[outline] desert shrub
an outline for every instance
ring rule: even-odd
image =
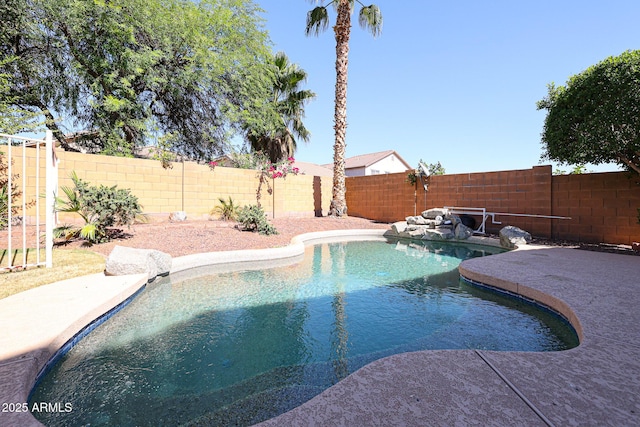
[[[249,231],[256,231],[262,234],[267,235],[278,234],[277,230],[269,223],[263,210],[259,205],[248,205],[240,209],[237,218],[242,225],[243,229]]]
[[[220,204],[211,210],[210,214],[214,215],[218,215],[221,220],[228,221],[235,220],[238,214],[239,206],[235,205],[231,197],[228,197],[228,200],[221,198],[218,199]]]
[[[85,225],[81,227],[65,225],[55,229],[55,237],[69,239],[78,237],[92,243],[101,243],[109,240],[108,228],[121,225],[130,225],[138,218],[144,218],[141,207],[136,196],[132,195],[129,190],[119,189],[115,186],[109,187],[103,185],[97,186],[92,186],[78,177],[75,172],[70,175],[75,187],[61,187],[66,198],[56,197],[56,212],[65,212],[76,213],[84,220]]]

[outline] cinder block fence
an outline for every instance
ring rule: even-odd
[[[637,210],[640,206],[640,177],[631,173],[619,172],[553,176],[551,166],[537,166],[530,169],[480,173],[457,174],[429,177],[427,192],[419,181],[414,185],[407,183],[407,173],[374,176],[352,177],[347,179],[347,202],[349,214],[385,222],[402,221],[406,216],[418,214],[426,208],[449,206],[485,208],[490,212],[570,217],[565,220],[497,215],[496,220],[503,223],[498,225],[487,221],[487,231],[496,233],[504,225],[513,225],[524,229],[539,237],[580,241],[628,244],[640,240],[640,227]]]
[[[164,169],[158,160],[117,157],[58,151],[59,165],[59,187],[74,186],[70,177],[73,171],[80,178],[94,185],[117,186],[122,189],[129,189],[139,200],[145,213],[153,220],[167,220],[171,212],[185,211],[190,219],[207,218],[212,208],[219,204],[219,198],[232,198],[235,204],[241,206],[255,203],[259,180],[257,171],[253,170],[217,167],[212,171],[208,166],[192,162],[175,162],[171,169]],[[326,214],[331,198],[331,178],[302,175],[289,175],[285,178],[268,179],[273,192],[269,194],[267,185],[263,185],[260,202],[268,216],[303,217]],[[13,171],[28,180],[25,196],[29,201],[38,196],[35,193],[35,150],[27,148],[26,175],[22,172],[22,162],[14,162]],[[35,212],[27,210],[26,221],[35,222]],[[16,159],[21,158],[23,149],[13,147],[13,154]],[[60,218],[62,222],[73,220],[73,215],[60,213]],[[44,168],[42,158],[39,167]]]
[[[567,220],[497,215],[495,219],[503,224],[487,223],[487,231],[496,233],[504,225],[515,225],[541,237],[581,241],[629,244],[640,240],[640,225],[637,220],[640,206],[640,176],[622,172],[553,176],[551,166],[537,166],[530,169],[479,173],[456,174],[430,177],[426,192],[420,181],[413,184],[407,183],[407,173],[353,177],[346,178],[348,215],[390,223],[418,214],[427,208],[449,206],[484,208],[489,212],[571,217]],[[207,166],[192,162],[174,163],[172,169],[163,169],[159,161],[64,152],[59,152],[59,187],[73,185],[69,177],[73,172],[93,185],[103,184],[128,189],[139,198],[144,210],[152,219],[166,220],[171,212],[186,211],[189,218],[207,218],[210,210],[218,204],[218,199],[231,197],[237,205],[255,204],[259,180],[257,171],[219,167],[212,170]],[[309,217],[326,215],[331,199],[332,177],[296,176],[290,175],[283,179],[269,180],[273,190],[270,195],[265,185],[262,191],[261,204],[270,217]],[[25,177],[27,184],[26,199],[31,200],[38,196],[35,192],[35,149],[27,148],[26,175],[22,175],[22,162],[14,162],[13,172]],[[28,209],[25,220],[35,222],[35,213]],[[20,159],[22,148],[14,147],[13,154]],[[41,180],[44,180],[44,160],[40,159]],[[63,222],[74,217],[60,216]]]

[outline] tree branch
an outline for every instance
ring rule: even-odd
[[[101,85],[106,94],[112,94],[111,89],[106,85],[105,81],[102,77],[101,74],[91,68],[85,59],[85,58],[77,49],[68,27],[65,23],[60,23],[59,26],[60,29],[66,38],[73,56],[87,72],[90,76],[100,82],[100,86]]]
[[[640,174],[640,165],[637,165],[625,156],[621,154],[618,154],[618,159],[635,171],[639,174]]]

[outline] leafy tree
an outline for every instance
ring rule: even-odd
[[[0,133],[12,135],[27,131],[34,131],[38,126],[38,122],[36,121],[37,115],[33,113],[13,105],[13,99],[9,96],[10,86],[10,76],[7,74],[0,74]],[[0,61],[0,69],[16,59],[13,58],[7,58]]]
[[[548,95],[536,104],[539,109],[548,110],[541,139],[545,149],[545,158],[567,164],[583,165],[587,163],[597,164],[611,162],[617,163],[640,174],[640,50],[625,52],[617,57],[610,57],[580,73],[569,78],[566,85],[556,87],[553,83],[548,86]]]
[[[439,161],[436,163],[431,163],[427,166],[427,170],[428,170],[430,176],[433,175],[445,175],[446,172],[444,167],[443,167]]]
[[[7,78],[8,86],[0,96],[3,102],[15,111],[44,116],[46,125],[58,140],[64,141],[64,135],[50,107],[55,105],[58,111],[64,111],[76,100],[82,99],[76,85],[72,66],[53,35],[45,25],[38,25],[45,21],[43,8],[39,6],[40,0],[7,0],[0,4],[0,73]],[[3,121],[14,119],[13,127],[21,127],[15,125],[15,115],[10,111],[0,111]]]
[[[265,59],[269,53],[267,35],[262,26],[258,8],[249,0],[203,0],[196,2],[177,0],[120,0],[100,1],[36,0],[8,0],[1,14],[0,23],[7,28],[0,33],[3,58],[15,57],[16,61],[0,70],[11,77],[10,94],[13,104],[43,114],[47,125],[67,149],[74,149],[65,140],[61,125],[63,121],[88,132],[85,139],[75,141],[108,154],[129,155],[153,137],[157,137],[165,148],[191,159],[205,159],[222,152],[231,134],[240,130],[241,123],[262,120],[252,112],[267,102],[268,86],[263,72]]]
[[[568,172],[565,170],[560,169],[556,169],[553,171],[553,175],[564,175],[568,174],[571,175],[575,175],[589,173],[593,173],[593,171],[590,171],[586,169],[585,165],[573,165],[573,169],[572,170]]]
[[[351,26],[351,13],[354,8],[354,0],[331,0],[328,5],[333,4],[337,10],[337,16],[334,28],[336,43],[336,73],[334,125],[335,134],[332,200],[330,206],[329,215],[339,217],[347,214],[345,176],[346,129],[347,125],[346,116],[348,57]],[[376,5],[365,6],[358,2],[362,6],[359,13],[359,23],[361,27],[370,31],[374,37],[380,34],[382,26],[382,14]],[[321,5],[308,12],[306,23],[306,35],[312,34],[317,35],[328,28],[329,22],[327,6]]]
[[[310,134],[302,122],[304,115],[304,105],[316,96],[311,90],[301,90],[300,85],[306,81],[307,74],[295,64],[291,64],[284,52],[279,52],[270,60],[269,69],[272,82],[271,106],[275,114],[274,125],[270,128],[263,128],[270,123],[264,120],[262,129],[248,129],[247,138],[253,150],[265,153],[271,162],[275,163],[294,156],[297,146],[296,137],[307,142]]]

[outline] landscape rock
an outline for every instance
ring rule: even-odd
[[[171,268],[172,260],[170,255],[160,251],[148,249],[139,249],[120,246],[115,246],[111,252],[106,262],[105,275],[112,276],[147,273],[149,282],[153,281],[157,276],[164,276],[169,274]]]
[[[398,235],[406,231],[407,226],[407,221],[399,221],[392,224],[391,229],[392,232]]]
[[[511,249],[515,248],[518,245],[525,245],[531,242],[532,239],[530,233],[527,232],[517,227],[513,226],[507,226],[502,228],[499,233],[501,246]]]
[[[421,215],[424,217],[422,218],[435,220],[438,216],[442,218],[446,217],[448,215],[448,211],[447,209],[439,208],[433,208],[423,211]]]
[[[177,212],[172,212],[169,216],[169,221],[174,222],[181,222],[186,220],[187,218],[186,212],[182,211],[175,211]]]
[[[463,240],[467,239],[473,235],[474,231],[470,228],[461,223],[459,223],[455,226],[455,230],[454,235],[456,239]]]
[[[427,225],[428,221],[429,220],[427,220],[421,216],[416,216],[415,219],[415,223],[418,225]]]
[[[426,228],[424,227],[419,227],[414,230],[408,232],[408,236],[411,238],[418,239],[422,239],[425,234],[426,230]]]
[[[439,229],[426,229],[424,235],[423,240],[433,240],[435,241],[446,240],[454,238],[454,234],[452,230],[448,228],[443,228]]]
[[[407,224],[412,225],[425,225],[429,222],[424,217],[420,216],[408,216],[410,217],[406,217],[406,220]]]

